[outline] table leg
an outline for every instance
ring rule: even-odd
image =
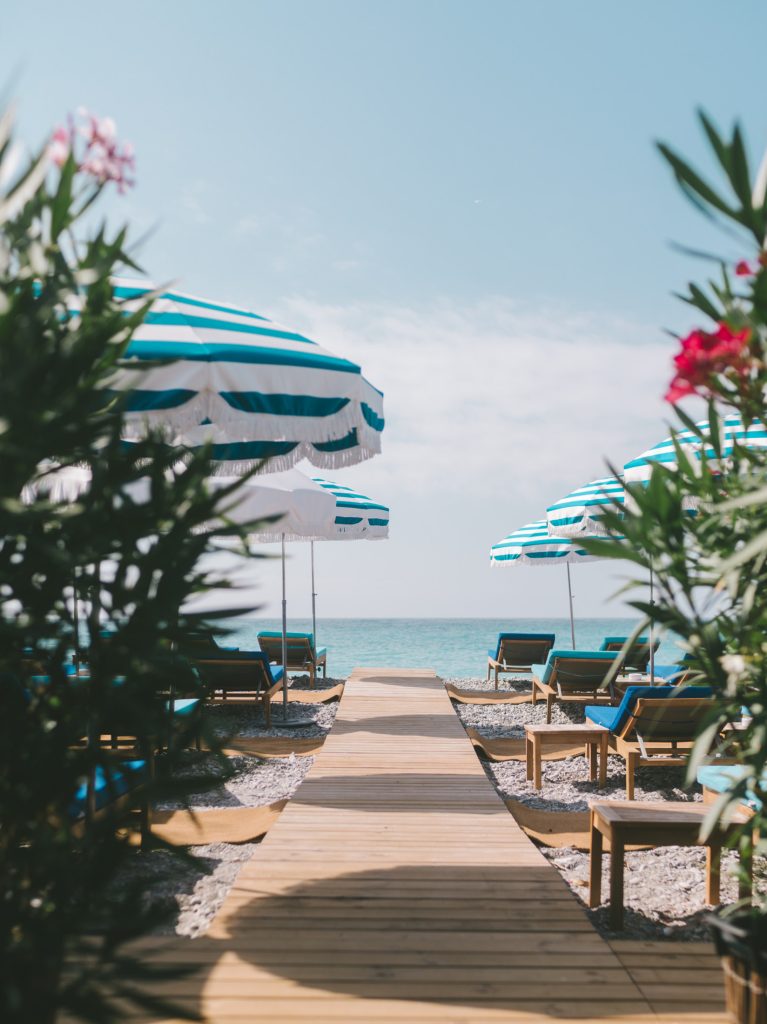
[[[533,780],[534,788],[538,790],[542,788],[542,769],[541,765],[542,759],[542,745],[541,736],[536,734],[533,738],[534,770]]]
[[[526,777],[529,781],[533,779],[534,747],[532,737],[528,734],[526,737]]]
[[[591,783],[597,779],[597,746],[596,742],[588,742],[586,745],[587,754],[589,759],[589,775]]]
[[[598,786],[603,789],[606,785],[607,777],[608,738],[606,732],[600,735],[600,756],[599,779]]]
[[[611,901],[609,918],[610,928],[615,931],[619,931],[623,929],[624,895],[624,844],[622,838],[617,837],[613,828],[610,837],[611,843],[610,866],[611,873],[610,884],[610,901]]]
[[[720,901],[721,850],[721,844],[712,838],[707,845],[706,880],[706,902],[710,905],[718,905]]]
[[[751,900],[753,888],[753,868],[752,849],[746,851],[741,849],[740,854],[739,897],[742,900]]]
[[[602,859],[603,841],[602,834],[596,826],[595,821],[595,814],[593,809],[590,813],[590,851],[589,906],[593,908],[598,907],[601,902]]]

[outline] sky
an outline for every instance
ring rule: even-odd
[[[755,164],[767,145],[767,113],[761,80],[767,8],[761,0],[537,0],[218,0],[134,0],[129,7],[79,0],[5,0],[0,38],[0,85],[17,101],[19,134],[34,148],[79,105],[111,117],[137,151],[137,187],[103,205],[111,225],[129,222],[137,260],[152,279],[191,293],[239,304],[299,330],[357,363],[386,397],[382,455],[330,476],[391,506],[389,541],[317,545],[319,609],[326,616],[561,616],[568,610],[563,568],[489,568],[488,548],[570,490],[604,473],[606,459],[619,466],[665,436],[670,410],[662,401],[675,345],[664,330],[688,331],[695,314],[672,296],[709,269],[673,247],[672,241],[713,251],[734,262],[744,254],[736,239],[718,233],[683,200],[653,143],[660,138],[712,173],[695,110],[703,106],[723,128],[741,119]],[[575,609],[583,616],[622,615],[615,593],[625,570],[597,562],[574,572]],[[308,614],[310,587],[306,545],[294,545],[288,569],[291,615]],[[279,614],[279,565],[270,561],[252,567],[258,590],[248,596],[266,616]]]

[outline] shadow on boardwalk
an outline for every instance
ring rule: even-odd
[[[318,864],[318,878],[293,885],[288,864],[282,882],[272,869],[260,892],[257,879],[231,895],[225,919],[217,921],[209,938],[140,943],[135,951],[164,969],[177,965],[184,973],[158,982],[145,993],[164,997],[177,1008],[139,1018],[156,1023],[185,1015],[219,1024],[248,1020],[398,1020],[448,1021],[653,1018],[649,1005],[614,953],[596,934],[578,905],[549,869],[490,866],[448,866],[442,865],[349,872]],[[680,1022],[707,1019],[692,1009],[688,995],[678,1006]],[[717,998],[702,985],[697,1001]]]

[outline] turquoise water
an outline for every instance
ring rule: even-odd
[[[318,645],[328,647],[328,668],[330,676],[345,677],[356,666],[433,668],[442,677],[485,676],[487,663],[487,649],[493,646],[499,632],[516,630],[557,634],[557,646],[569,649],[571,645],[569,619],[520,619],[323,619],[318,622]],[[597,649],[605,635],[628,635],[635,624],[633,619],[595,618],[578,620],[576,624],[576,644],[581,649]],[[248,649],[258,649],[256,634],[262,629],[281,629],[281,623],[273,619],[242,619],[228,623],[230,637],[226,642]],[[679,658],[679,652],[672,640],[664,640],[657,657],[658,663],[673,663]],[[311,631],[311,620],[290,619],[288,629],[300,631]]]

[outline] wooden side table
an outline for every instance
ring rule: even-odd
[[[623,926],[624,902],[624,859],[625,847],[632,844],[658,846],[690,846],[705,845],[707,849],[706,902],[714,905],[719,902],[721,849],[723,845],[749,817],[739,814],[726,829],[715,829],[703,844],[700,838],[700,827],[711,808],[698,803],[674,802],[605,802],[593,803],[590,810],[590,832],[591,842],[589,907],[596,908],[601,902],[602,854],[604,837],[610,841],[610,906],[609,923],[612,930],[621,930]],[[747,881],[742,878],[739,883],[739,896],[745,898],[751,895],[752,864],[741,857],[741,864],[747,871]]]
[[[601,726],[589,725],[525,724],[527,779],[533,781],[535,789],[542,789],[542,752],[548,746],[572,743],[583,743],[589,763],[591,781],[595,781],[598,774],[598,785],[601,789],[606,783],[608,739],[609,731]]]

